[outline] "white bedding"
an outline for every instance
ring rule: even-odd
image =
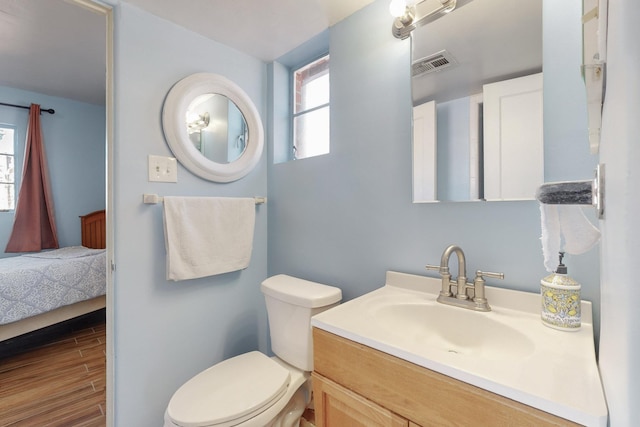
[[[8,258],[0,259],[0,325],[13,322],[58,308],[106,294],[106,251],[102,249],[90,249],[80,246],[74,246],[60,249]]]

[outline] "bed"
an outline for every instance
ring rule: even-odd
[[[106,243],[105,210],[100,210],[80,217],[81,227],[81,246],[74,246],[13,257],[0,259],[0,342],[5,340],[85,314],[104,308],[106,301]]]

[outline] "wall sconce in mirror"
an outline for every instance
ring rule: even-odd
[[[260,116],[255,106],[247,94],[237,85],[225,77],[209,73],[197,73],[180,80],[170,90],[163,105],[162,122],[165,137],[171,150],[180,163],[194,174],[211,181],[226,183],[237,180],[245,176],[257,165],[262,154],[264,143],[264,132]]]
[[[473,0],[391,0],[389,8],[390,12],[395,19],[392,28],[392,34],[399,39],[406,39],[416,27],[426,24],[435,20],[459,7],[471,2]]]
[[[209,126],[210,122],[210,114],[207,112],[204,113],[191,118],[189,113],[187,113],[187,123],[188,133],[191,134],[200,131]]]

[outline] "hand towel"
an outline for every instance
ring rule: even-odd
[[[240,270],[248,267],[252,251],[255,222],[255,200],[250,198],[200,197],[164,197],[164,221],[167,271],[167,279],[176,281],[209,276]]]
[[[556,271],[558,256],[559,251],[577,255],[585,252],[592,248],[600,239],[600,232],[588,219],[585,215],[582,207],[578,205],[562,205],[540,204],[542,233],[541,238],[545,268],[550,272]]]

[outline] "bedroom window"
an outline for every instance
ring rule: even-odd
[[[329,103],[330,99],[329,64],[329,54],[293,71],[293,143],[294,159],[300,159],[329,153],[330,129]]]
[[[15,128],[4,125],[0,125],[0,211],[10,211],[15,209],[15,181],[14,177],[15,167]]]

